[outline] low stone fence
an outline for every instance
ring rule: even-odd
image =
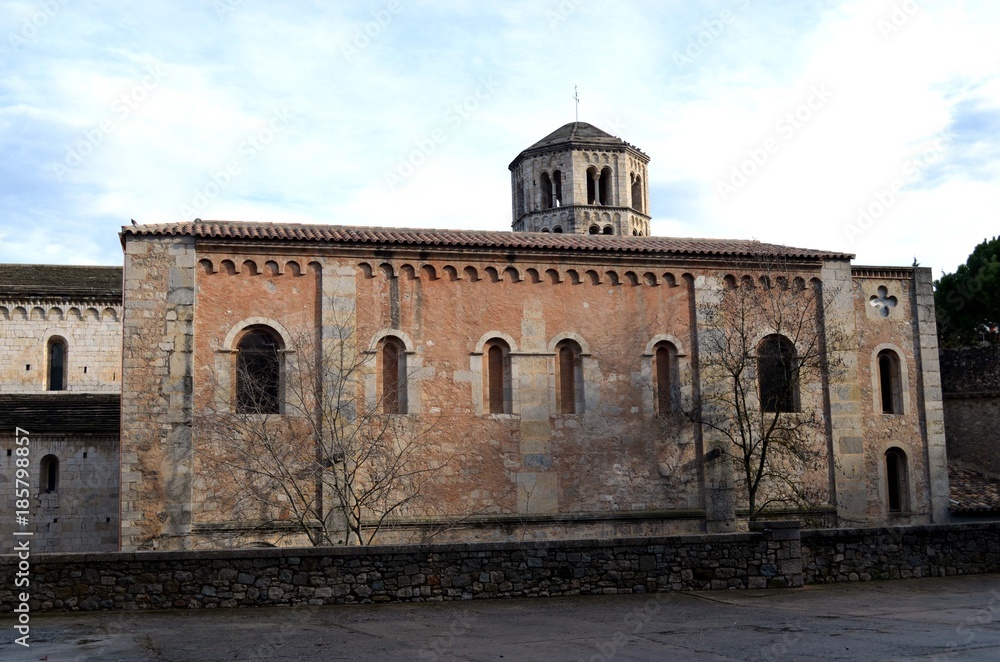
[[[970,523],[966,524],[853,529],[808,530],[801,532],[803,578],[806,584],[907,578],[1000,572],[1000,523]]]
[[[461,599],[654,592],[670,590],[789,587],[802,586],[798,526],[793,522],[780,522],[750,533],[597,540],[407,546],[231,550],[221,551],[38,555],[29,559],[31,584],[26,588],[14,589],[19,560],[10,556],[0,557],[0,611],[11,612],[20,602],[19,592],[26,591],[31,611],[188,608],[336,604],[369,602],[457,600]]]
[[[806,584],[1000,572],[1000,522],[859,529],[799,530],[797,522],[771,522],[756,526],[750,533],[595,540],[333,548],[313,548],[87,554],[34,554],[27,560],[30,585],[17,587],[15,581],[25,568],[16,556],[0,556],[0,612],[10,612],[21,605],[24,592],[31,611],[194,608],[446,600],[719,589],[795,588]]]

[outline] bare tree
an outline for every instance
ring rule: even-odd
[[[242,346],[232,363],[236,384],[216,384],[216,405],[205,421],[210,447],[204,453],[207,466],[230,479],[214,491],[223,511],[250,534],[270,531],[282,536],[304,535],[312,545],[370,544],[393,517],[404,515],[421,501],[429,476],[446,465],[449,459],[434,453],[428,438],[437,420],[407,415],[401,393],[413,372],[401,371],[396,382],[382,384],[374,396],[365,386],[375,375],[377,348],[358,348],[353,311],[342,320],[326,325],[327,337],[321,342],[310,332],[297,333],[290,346],[256,353]]]
[[[819,479],[827,454],[823,443],[822,382],[835,368],[828,349],[842,343],[824,328],[825,303],[820,281],[805,282],[795,264],[764,252],[734,265],[713,298],[699,305],[699,320],[703,330],[699,358],[703,376],[701,402],[687,415],[721,440],[721,458],[731,466],[737,489],[746,500],[751,522],[769,509],[793,509],[804,514],[827,497]]]

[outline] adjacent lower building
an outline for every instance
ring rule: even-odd
[[[0,436],[0,496],[6,504],[16,504],[25,488],[30,495],[26,502],[35,551],[90,552],[117,550],[119,522],[119,431],[121,375],[121,267],[82,267],[43,265],[0,265]],[[27,487],[17,482],[19,469],[25,469]],[[0,550],[10,550],[13,538],[0,542]]]

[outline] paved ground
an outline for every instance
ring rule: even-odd
[[[867,583],[782,591],[718,592],[312,608],[35,615],[31,620],[31,649],[14,645],[13,619],[0,617],[0,661],[47,660],[54,662],[73,660],[182,662],[220,660],[392,660],[560,661],[655,660],[1000,660],[1000,575]]]

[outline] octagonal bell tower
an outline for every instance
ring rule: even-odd
[[[565,125],[521,152],[509,166],[511,172],[513,223],[513,231],[648,236],[650,232],[647,176],[648,156],[637,148],[587,123],[574,122]]]

